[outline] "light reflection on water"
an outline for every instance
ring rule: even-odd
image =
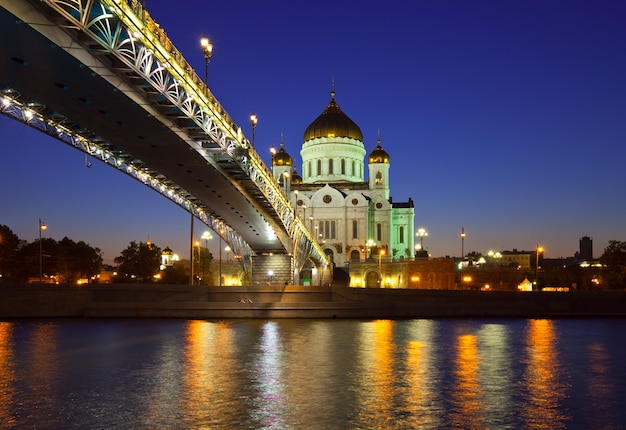
[[[626,372],[622,363],[626,346],[620,341],[626,326],[626,320],[419,320],[395,321],[324,320],[138,321],[78,321],[0,322],[0,428],[123,428],[222,429],[435,428],[624,428],[626,414],[621,405],[626,395]]]

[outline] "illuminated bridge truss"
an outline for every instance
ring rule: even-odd
[[[296,212],[266,166],[237,126],[161,29],[136,0],[43,0],[43,4],[63,17],[67,27],[96,42],[109,55],[125,65],[128,80],[139,77],[156,93],[160,104],[166,104],[185,119],[185,134],[180,136],[191,148],[199,153],[210,165],[219,170],[212,154],[228,155],[246,177],[242,182],[252,181],[272,208],[271,214],[282,228],[276,233],[286,251],[292,254],[295,270],[299,272],[308,258],[326,266],[330,261]],[[55,117],[42,105],[23,99],[9,88],[3,88],[2,113],[38,129],[99,159],[149,186],[196,216],[221,236],[242,259],[246,274],[251,272],[252,247],[217,214],[208,213],[200,200],[129,154],[112,152],[108,142],[102,141],[90,130],[73,130],[64,117]],[[234,183],[241,193],[254,199],[241,183]],[[96,73],[100,73],[97,67],[91,65]],[[83,49],[89,49],[83,42]]]

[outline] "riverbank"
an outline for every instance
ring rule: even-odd
[[[267,287],[220,287],[164,285],[107,284],[78,287],[39,285],[0,286],[0,318],[174,318],[197,319],[264,318],[411,318],[464,317],[512,317],[535,318],[581,317],[626,317],[626,292],[535,292],[369,289],[334,287],[271,286]]]

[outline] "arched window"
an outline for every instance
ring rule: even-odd
[[[333,162],[334,161],[331,157],[331,159],[329,159],[328,168],[329,166],[329,172],[327,173],[332,174],[334,173]]]
[[[356,172],[355,164],[355,160],[352,160],[351,167],[351,175],[354,176],[355,176]]]
[[[376,225],[377,233],[377,241],[382,241],[382,225],[383,224],[379,223]]]
[[[352,223],[352,238],[354,239],[358,238],[358,224],[357,220],[353,220]]]
[[[322,165],[321,160],[318,159],[317,162],[317,174],[318,176],[322,174]]]
[[[346,171],[345,173],[345,159],[341,159],[341,175],[345,175]]]
[[[383,180],[382,179],[382,174],[380,171],[376,173],[375,180],[375,184],[378,185],[382,184]]]
[[[308,161],[307,172],[306,171],[307,176],[312,176],[312,168],[311,161]]]
[[[404,243],[404,226],[400,226],[399,229],[399,243]]]

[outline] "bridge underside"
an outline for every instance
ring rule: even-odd
[[[222,220],[242,237],[257,254],[290,252],[282,245],[290,241],[281,230],[280,220],[265,197],[256,186],[221,148],[211,144],[187,118],[162,99],[160,95],[138,76],[134,76],[121,64],[116,64],[110,55],[93,56],[93,66],[87,67],[76,56],[85,56],[85,50],[80,46],[60,46],[64,43],[71,43],[62,30],[55,27],[34,27],[0,7],[0,54],[3,64],[0,68],[0,92],[20,100],[26,105],[31,102],[35,109],[45,109],[42,114],[79,133],[87,133],[95,129],[89,140],[122,158],[139,169],[159,173],[160,178],[188,196],[194,203],[212,217]],[[182,141],[204,140],[204,155]],[[207,153],[217,168],[207,168]],[[120,86],[131,88],[132,92],[120,90]],[[99,51],[95,45],[90,53]]]

